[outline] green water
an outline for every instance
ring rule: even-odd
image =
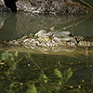
[[[15,47],[13,46],[0,46],[0,93],[93,93],[93,49],[91,48],[82,47],[78,47],[70,49],[62,48],[57,48],[53,50],[51,50],[48,48],[29,49]],[[44,29],[48,32],[51,27],[54,27],[54,30],[66,30],[70,31],[74,35],[81,35],[86,36],[93,37],[93,16],[85,15],[87,16],[67,16],[47,15],[33,15],[26,13],[20,13],[14,14],[6,13],[2,14],[1,12],[0,17],[0,41],[5,40],[9,40],[19,38],[30,33],[35,33],[42,29]],[[10,52],[5,52],[8,50]]]

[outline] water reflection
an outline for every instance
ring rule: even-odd
[[[13,35],[16,31],[16,25],[17,19],[16,18],[16,14],[9,14],[9,15],[5,17],[6,16],[3,17],[1,22],[0,23],[1,24],[0,27],[1,28],[0,31],[0,39],[3,40],[9,40],[13,38]]]
[[[10,39],[19,38],[23,36],[24,35],[30,34],[31,33],[35,33],[42,29],[46,30],[47,32],[50,31],[51,26],[52,27],[54,27],[54,30],[67,30],[72,32],[74,36],[75,35],[92,36],[93,32],[92,30],[93,28],[92,23],[93,25],[93,19],[92,17],[88,15],[82,16],[83,15],[77,16],[67,15],[67,16],[51,15],[41,15],[26,13],[18,13],[15,15],[10,14],[10,15],[7,13],[0,15],[0,27],[2,27],[4,28],[0,30],[0,38],[1,40],[4,39],[4,36],[7,37],[8,41]],[[3,19],[3,23],[1,22]],[[6,34],[7,32],[7,36]],[[5,25],[2,25],[3,24]]]

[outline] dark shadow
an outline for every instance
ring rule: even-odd
[[[2,27],[0,30],[0,40],[9,40],[13,38],[13,34],[15,33],[16,29],[16,23],[17,19],[16,18],[16,14],[12,13],[8,18],[6,18]]]
[[[16,3],[17,0],[4,0],[6,6],[11,9],[12,12],[17,12],[17,8]]]

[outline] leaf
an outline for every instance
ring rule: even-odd
[[[39,36],[34,36],[34,39],[37,39],[38,37]]]
[[[68,79],[72,76],[73,72],[72,73],[71,69],[70,67],[67,71],[68,77],[67,75]]]
[[[11,61],[14,61],[14,59],[15,58],[11,57]]]
[[[11,89],[14,85],[14,81],[13,83],[11,83],[10,87]]]
[[[49,79],[48,78],[46,75],[46,73],[45,75],[43,71],[42,70],[43,74],[42,72],[39,78],[39,80],[44,82],[47,83]]]
[[[28,54],[24,57],[29,58],[31,57],[30,54]]]
[[[59,82],[58,81],[57,85],[62,85],[62,81],[60,79]]]
[[[62,85],[62,80],[61,82],[62,78],[62,74],[61,71],[57,70],[59,69],[57,68],[53,71],[55,71],[55,75],[61,79],[61,80],[58,81],[57,85]]]
[[[8,52],[7,50],[6,52],[2,53],[2,60],[5,61],[14,61],[14,59],[13,54]]]
[[[65,81],[66,83],[69,79],[69,77],[70,79],[73,73],[70,67],[68,70],[64,72]]]
[[[46,75],[44,74],[43,73],[43,78],[45,83],[47,83],[48,79]]]
[[[55,75],[56,75],[60,78],[62,79],[62,75],[61,70],[60,72],[57,68],[53,71],[55,71]]]
[[[15,62],[14,62],[11,67],[12,71],[16,69],[16,67],[17,63]]]
[[[29,37],[33,37],[34,36],[31,32],[28,36]]]
[[[3,53],[2,56],[2,60],[4,61],[8,61],[9,60],[9,56],[12,55],[7,51]]]
[[[31,84],[28,84],[28,89],[26,93],[37,93],[37,90],[34,83],[33,84],[29,85]]]
[[[8,58],[7,53],[8,55],[8,51],[3,53],[2,54],[2,60],[4,61]]]
[[[16,51],[14,55],[16,56],[14,57],[18,57],[18,51]]]

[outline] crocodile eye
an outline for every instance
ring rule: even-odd
[[[45,41],[49,41],[49,37],[45,37],[44,39]]]

